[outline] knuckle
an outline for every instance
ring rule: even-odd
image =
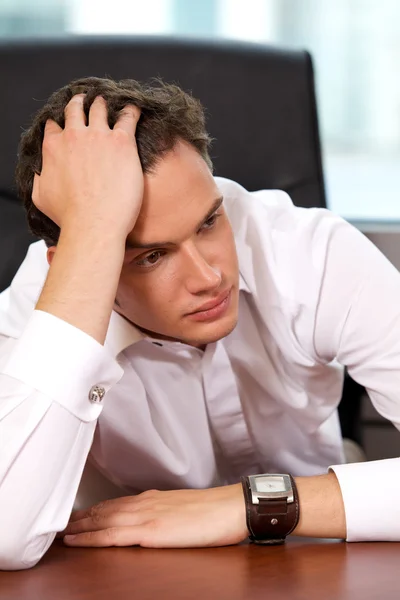
[[[144,492],[140,494],[140,497],[144,499],[151,499],[155,497],[159,492],[158,490],[152,489],[151,490],[147,490]]]
[[[122,143],[127,145],[131,143],[132,142],[132,138],[125,130],[121,129],[115,129],[117,130],[113,130],[114,139],[117,145],[117,147],[121,147]]]
[[[112,545],[116,544],[117,543],[118,535],[118,531],[117,527],[111,527],[104,530],[105,535],[108,543]]]
[[[157,547],[161,546],[158,535],[160,535],[162,528],[162,522],[158,519],[152,519],[147,521],[139,544],[143,547]]]
[[[48,133],[50,132],[46,131],[45,132],[42,144],[42,151],[44,152],[48,152],[48,151],[53,149],[54,146],[55,136]]]
[[[74,144],[73,145],[77,143],[80,137],[80,133],[78,129],[72,126],[67,129],[64,130],[65,141],[67,145],[67,147],[72,144]]]
[[[102,510],[103,510],[105,506],[105,502],[100,502],[100,503],[96,505],[91,507],[88,512],[88,516],[92,519],[94,523],[98,523],[101,520],[102,516]]]
[[[155,518],[150,519],[147,523],[147,526],[149,530],[153,532],[157,531],[161,529],[162,523],[160,518],[155,517]]]
[[[92,522],[97,525],[98,524],[101,522],[102,518],[101,514],[95,511],[91,518]]]
[[[82,532],[79,534],[77,535],[81,535],[83,539],[89,543],[94,543],[96,540],[98,532],[96,531],[89,531],[87,532]]]
[[[108,143],[109,137],[109,133],[108,131],[104,131],[100,129],[94,129],[89,132],[88,131],[88,136],[91,141],[96,144],[104,143]]]

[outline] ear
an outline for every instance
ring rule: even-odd
[[[56,246],[51,246],[51,247],[47,249],[47,261],[50,266],[51,264],[53,259],[56,251]]]

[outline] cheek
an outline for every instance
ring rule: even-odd
[[[232,229],[228,221],[223,236],[222,245],[224,250],[222,255],[225,259],[225,261],[231,265],[237,264],[237,257],[236,246],[234,237]]]
[[[171,306],[175,306],[178,293],[177,288],[178,283],[177,278],[165,273],[161,273],[157,269],[147,274],[137,276],[131,275],[121,276],[118,288],[117,297],[122,309],[132,314],[142,315],[157,312],[158,314],[169,311]]]

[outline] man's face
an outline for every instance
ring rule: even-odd
[[[238,304],[238,265],[233,233],[221,202],[221,194],[205,162],[190,145],[180,142],[159,163],[152,174],[145,174],[143,203],[139,217],[132,232],[128,236],[125,257],[117,292],[115,310],[140,328],[158,337],[175,339],[196,346],[201,346],[222,338],[232,331],[237,322]]]

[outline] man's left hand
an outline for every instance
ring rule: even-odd
[[[245,506],[241,483],[222,487],[200,490],[187,490],[165,491],[150,490],[136,496],[130,496],[105,501],[86,510],[73,512],[68,525],[63,533],[65,543],[70,546],[104,547],[115,546],[131,546],[135,545],[154,548],[177,548],[222,546],[236,544],[244,540],[248,534],[246,526]]]

